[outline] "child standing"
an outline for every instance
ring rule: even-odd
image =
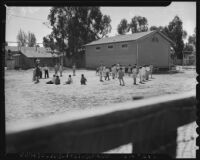
[[[48,78],[49,78],[49,70],[46,64],[44,68],[45,75],[45,79]]]
[[[59,66],[60,77],[62,77],[63,68],[61,63]]]
[[[150,70],[151,78],[154,78],[152,76],[153,70],[153,66],[154,65],[150,64]]]
[[[118,77],[120,84],[120,85],[125,86],[124,79],[123,80],[124,75],[124,71],[123,73],[122,69],[121,67],[118,73]]]
[[[35,72],[36,78],[36,82],[34,83],[39,83],[40,73],[41,75],[39,66],[37,66],[35,70],[37,71],[35,71],[36,73]]]
[[[134,83],[132,84],[136,85],[137,72],[137,69],[135,65],[132,70]]]
[[[139,70],[139,74],[140,82],[138,83],[142,83],[142,75],[143,77],[142,72],[142,67],[140,65]]]
[[[57,63],[54,67],[55,73],[56,76],[58,71],[59,67],[58,69],[58,65]]]
[[[103,66],[103,76],[105,79],[106,81],[106,66]]]
[[[147,80],[149,80],[150,68],[149,64],[148,66],[147,64]]]
[[[75,76],[76,69],[76,65],[75,64],[72,66],[73,72],[73,76]]]
[[[128,76],[132,75],[131,74],[131,68],[132,70],[130,63],[128,66]]]
[[[81,81],[80,79],[81,85],[86,85],[86,81],[88,80],[84,77],[84,74],[81,75]]]
[[[101,64],[99,68],[100,80],[100,82],[103,82],[102,78],[103,76],[103,65]]]
[[[145,80],[145,66],[143,64],[142,68],[141,72],[142,70],[142,82],[146,81]]]
[[[116,66],[114,64],[111,69],[112,73],[112,79],[115,79],[116,73]]]
[[[106,79],[110,80],[109,76],[110,70],[107,66],[105,70],[106,74],[105,80],[108,80]]]

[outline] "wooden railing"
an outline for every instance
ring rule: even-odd
[[[35,120],[30,122],[16,123],[10,123],[6,124],[6,149],[7,153],[26,152],[55,153],[101,153],[107,151],[125,144],[132,143],[132,153],[165,153],[171,156],[175,157],[176,151],[177,128],[185,124],[195,121],[196,114],[195,111],[195,95],[188,93],[189,94],[174,95],[151,98],[113,105],[105,106],[87,110],[67,113],[46,118]]]

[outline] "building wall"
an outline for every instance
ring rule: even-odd
[[[110,44],[104,44],[98,45],[86,46],[86,67],[89,68],[96,68],[101,63],[106,64],[104,65],[110,66],[113,64],[119,63],[123,65],[127,65],[129,64],[133,65],[137,63],[137,46],[136,41],[131,41],[127,42],[122,42]],[[146,38],[140,39],[138,42],[138,65],[151,64],[158,67],[164,68],[168,68],[170,64],[172,64],[173,63],[170,56],[170,43],[158,33],[155,33],[155,34]],[[153,36],[157,37],[158,41],[156,42],[157,41],[152,42],[152,40]],[[128,48],[121,48],[122,44],[128,44]],[[113,48],[111,49],[108,48],[108,45],[113,45]],[[96,50],[96,47],[100,47],[100,50]]]
[[[139,42],[138,48],[139,56],[138,61],[139,65],[149,64],[153,64],[155,66],[163,68],[168,68],[170,63],[172,63],[172,61],[170,55],[170,43],[159,34],[157,33],[155,33],[155,34],[145,39],[141,39]],[[155,41],[152,41],[153,37],[156,37],[154,40]],[[155,40],[157,37],[157,39],[158,41]]]
[[[127,65],[129,64],[134,65],[136,62],[136,44],[133,42],[120,42],[118,43],[108,44],[94,45],[90,46],[86,46],[86,67],[89,68],[96,68],[101,63],[105,64],[106,66],[110,66],[114,64],[119,63],[123,65]],[[122,48],[122,44],[123,45],[126,44],[129,46],[126,48]],[[113,48],[108,48],[109,45],[113,45]],[[98,49],[97,51],[96,47],[100,47],[99,51]]]

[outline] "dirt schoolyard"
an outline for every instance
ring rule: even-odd
[[[50,69],[50,75],[49,79],[40,79],[40,83],[36,84],[32,83],[32,69],[29,70],[5,70],[5,100],[6,118],[6,122],[18,121],[22,120],[33,119],[40,117],[49,116],[58,113],[68,112],[76,110],[82,110],[86,108],[91,108],[98,107],[113,103],[113,104],[128,101],[132,101],[132,97],[137,96],[143,96],[144,98],[163,95],[181,93],[191,91],[195,92],[196,78],[196,73],[194,69],[184,70],[184,73],[166,74],[157,74],[152,76],[154,78],[144,84],[133,85],[133,79],[127,75],[125,77],[125,86],[120,86],[118,79],[112,79],[109,81],[100,82],[98,77],[94,71],[82,70],[77,70],[76,76],[72,76],[73,79],[73,84],[69,85],[63,85],[70,73],[72,75],[72,69],[65,69],[61,78],[61,85],[46,84],[47,81],[51,80],[54,73],[54,71]],[[84,74],[87,79],[87,85],[80,85],[81,74]]]
[[[196,73],[195,69],[184,69],[183,73],[167,74],[157,74],[152,76],[154,78],[144,84],[133,85],[133,78],[126,75],[124,79],[125,81],[125,86],[120,86],[118,79],[112,79],[109,81],[100,82],[98,77],[94,71],[82,70],[77,70],[76,76],[72,76],[73,80],[73,84],[69,85],[63,85],[66,80],[67,82],[68,75],[73,73],[71,69],[65,69],[61,78],[61,85],[46,84],[47,81],[51,80],[54,73],[53,69],[50,72],[50,79],[40,79],[40,83],[36,84],[32,81],[32,69],[24,71],[22,70],[17,71],[15,70],[5,70],[5,99],[6,119],[6,123],[11,123],[17,121],[21,121],[35,119],[46,116],[50,116],[59,113],[82,110],[89,108],[100,107],[109,104],[113,104],[128,101],[133,101],[133,96],[143,96],[145,98],[158,96],[162,95],[189,92],[195,92],[196,82]],[[195,122],[178,128],[177,151],[177,158],[195,158],[195,149],[196,151],[195,139],[197,136],[195,129],[197,126]],[[111,153],[131,153],[130,145],[127,145],[129,149],[126,147],[118,149],[114,149]],[[80,85],[80,80],[81,74],[84,74],[88,81],[86,85]],[[191,139],[192,136],[192,140],[187,141],[187,139]]]

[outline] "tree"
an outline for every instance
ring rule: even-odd
[[[28,44],[28,47],[32,47],[36,45],[36,38],[34,33],[28,32],[27,40]]]
[[[188,43],[186,43],[183,50],[184,52],[189,54],[193,52],[194,50],[193,45]]]
[[[56,46],[52,35],[50,35],[52,34],[48,35],[45,37],[43,37],[43,46],[46,48],[50,48],[53,54],[54,52],[54,51],[56,48]]]
[[[177,16],[175,16],[173,20],[170,22],[168,26],[165,26],[162,32],[171,39],[175,42],[175,46],[173,46],[174,50],[175,50],[175,54],[177,58],[181,59],[183,58],[183,54],[182,53],[184,48],[184,44],[183,40],[186,36],[187,35],[186,33],[183,29],[182,24],[183,23],[181,19]]]
[[[148,23],[147,18],[139,16],[134,16],[131,20],[130,25],[129,26],[132,32],[133,33],[144,32],[148,30]]]
[[[129,30],[129,25],[126,19],[122,19],[120,22],[120,23],[117,28],[118,34],[124,34],[128,32]]]
[[[27,37],[26,33],[22,30],[20,29],[17,35],[17,38],[18,46],[26,46],[27,41]]]
[[[188,37],[188,43],[194,45],[194,46],[196,50],[196,28],[195,26],[194,33],[193,35]]]
[[[59,51],[63,52],[63,53],[67,51],[67,56],[76,56],[77,53],[78,55],[78,50],[85,44],[103,37],[107,35],[111,30],[111,26],[110,24],[111,20],[109,16],[101,14],[100,7],[52,7],[48,16],[48,20],[50,21],[50,25],[52,26],[52,35],[56,45]],[[64,43],[68,41],[68,44]]]

